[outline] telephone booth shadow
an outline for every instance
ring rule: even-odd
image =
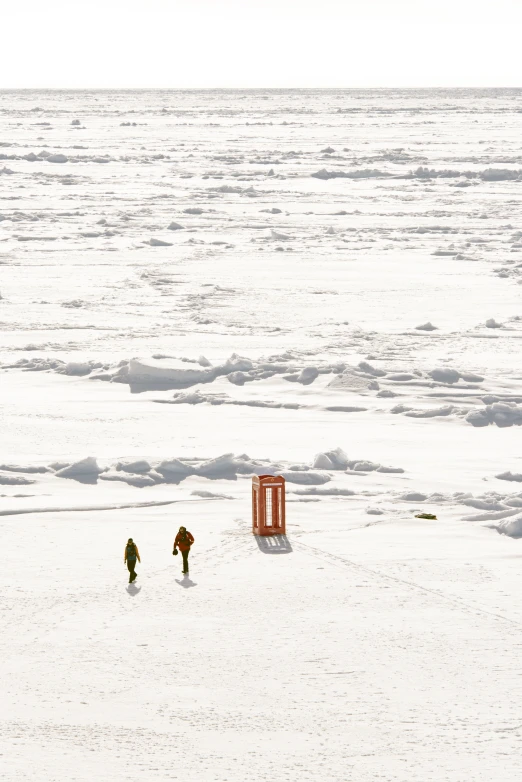
[[[270,536],[262,536],[256,535],[255,538],[260,551],[266,554],[285,554],[292,553],[293,549],[289,540],[285,534],[277,534]]]

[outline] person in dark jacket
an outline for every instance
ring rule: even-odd
[[[188,557],[191,546],[194,542],[194,536],[183,526],[181,526],[174,542],[173,554],[177,554],[177,548],[181,551],[183,559],[183,574],[188,574],[189,570],[188,561]]]
[[[129,538],[125,548],[124,557],[124,563],[126,563],[129,571],[129,583],[132,583],[137,577],[135,570],[136,561],[142,562],[141,561],[137,545],[134,542],[132,538]]]

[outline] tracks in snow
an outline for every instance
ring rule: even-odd
[[[416,589],[445,601],[466,612],[476,615],[481,615],[501,621],[517,627],[522,627],[522,622],[470,604],[455,596],[447,594],[438,590],[423,586],[418,583],[387,574],[358,563],[304,543],[293,541],[292,545],[296,550],[300,550],[342,568],[348,567],[371,576],[396,583],[398,585]]]
[[[292,548],[331,564],[341,569],[350,568],[373,578],[391,582],[399,586],[417,590],[450,604],[454,607],[468,614],[493,619],[518,628],[522,628],[522,622],[486,609],[468,603],[460,598],[400,577],[387,574],[349,559],[294,539],[292,543]],[[246,554],[253,554],[256,550],[251,545],[251,538],[248,533],[244,536],[234,535],[227,541],[218,543],[198,555],[205,564],[212,566],[225,559],[228,563],[236,561],[245,554],[245,548],[251,548]],[[163,567],[144,574],[147,580],[153,587],[156,580],[162,576],[173,571],[173,563]],[[24,617],[20,617],[4,624],[4,630],[9,629],[13,625],[28,621],[41,614],[40,608]],[[44,608],[46,613],[68,601],[60,598]],[[120,591],[120,586],[114,586],[109,592],[115,593]],[[103,589],[103,595],[108,595]]]

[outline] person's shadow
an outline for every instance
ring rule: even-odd
[[[178,579],[175,579],[178,584],[184,588],[188,588],[196,586],[197,584],[191,580],[190,579],[188,575],[184,575],[184,576],[182,580]]]
[[[141,587],[136,586],[133,582],[127,586],[127,590],[128,594],[132,596],[136,596],[141,591]]]

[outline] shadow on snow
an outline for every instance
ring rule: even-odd
[[[177,583],[181,586],[185,588],[189,588],[198,585],[190,579],[188,575],[185,575],[182,580],[179,579],[175,579]]]
[[[258,547],[260,551],[266,554],[283,554],[292,553],[293,550],[290,542],[286,535],[278,534],[279,535],[267,536],[255,536]]]

